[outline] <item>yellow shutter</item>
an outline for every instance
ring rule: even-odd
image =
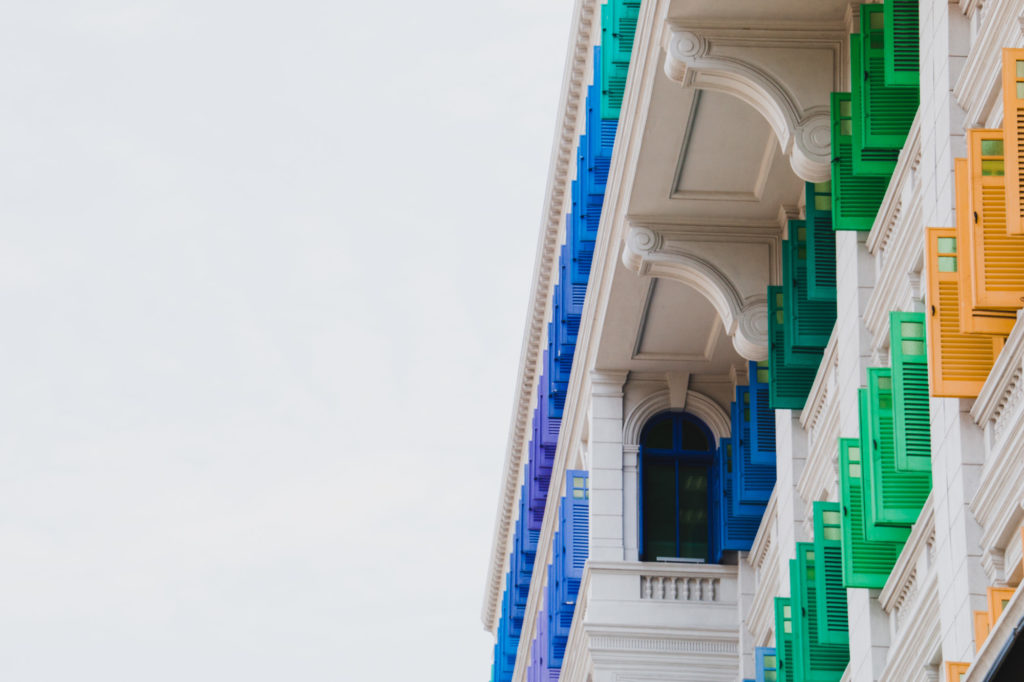
[[[988,636],[990,631],[989,618],[989,613],[985,611],[973,611],[975,648],[976,652],[980,651]]]
[[[1009,234],[1024,235],[1024,49],[1008,49],[1003,49],[1003,88],[1004,118],[1003,123],[1006,158],[1006,180],[1007,230]]]
[[[927,333],[930,392],[937,397],[976,397],[988,375],[1002,342],[1003,338],[961,332],[959,323],[958,253],[955,228],[929,228],[927,232],[926,249],[928,284],[928,326]]]
[[[949,661],[945,663],[946,681],[949,682],[960,682],[970,667],[970,664],[966,662],[953,662]]]
[[[988,619],[989,630],[993,628],[1001,615],[1006,605],[1013,597],[1015,592],[1015,588],[1003,587],[987,587]]]

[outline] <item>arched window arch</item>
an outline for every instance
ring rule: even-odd
[[[644,561],[710,561],[712,540],[711,527],[711,474],[715,461],[716,448],[713,434],[703,422],[688,413],[672,412],[655,416],[645,425],[640,438],[639,476],[640,524],[640,558]]]

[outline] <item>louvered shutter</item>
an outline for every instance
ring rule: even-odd
[[[847,643],[837,644],[828,644],[820,641],[818,636],[819,620],[824,616],[818,609],[815,575],[822,567],[811,543],[796,543],[796,559],[790,561],[790,571],[793,632],[794,636],[793,656],[795,680],[805,682],[839,682],[849,661],[849,647]]]
[[[774,601],[775,621],[775,633],[778,679],[783,682],[795,682],[793,658],[794,654],[793,645],[794,635],[793,631],[791,598],[775,597]]]
[[[562,505],[562,516],[561,521],[563,542],[565,543],[565,591],[562,596],[567,603],[575,604],[588,554],[589,516],[589,481],[588,472],[580,470],[567,470],[566,475],[566,498]]]
[[[602,54],[601,75],[602,83],[601,116],[606,119],[618,119],[626,84],[640,6],[640,0],[610,0],[600,8],[602,32],[601,42]]]
[[[945,662],[945,678],[946,682],[961,682],[970,667],[970,663],[964,662]]]
[[[831,136],[832,164],[832,217],[834,230],[857,230],[866,231],[871,229],[889,182],[889,176],[858,176],[854,174],[853,161],[853,127],[851,93],[832,93],[830,113],[832,128]]]
[[[807,231],[807,283],[808,298],[813,301],[835,301],[837,293],[836,286],[836,247],[831,212],[831,181],[821,183],[806,183],[805,194],[805,211]]]
[[[807,273],[808,269],[807,228],[806,221],[789,221],[789,238],[783,242],[783,291],[788,308],[786,316],[786,336],[787,362],[796,363],[809,360],[815,368],[820,364],[821,352],[827,344],[836,320],[836,300],[813,301],[809,298]],[[787,250],[789,255],[787,273]]]
[[[890,313],[890,347],[892,371],[895,453],[897,471],[931,471],[930,410],[930,398],[928,388],[928,373],[925,331],[926,322],[924,313],[894,311]]]
[[[817,624],[819,642],[826,644],[849,644],[847,597],[846,589],[843,584],[842,539],[840,504],[831,502],[814,502],[813,509],[814,535],[814,550],[817,567],[814,578],[815,584],[818,617]]]
[[[852,139],[852,169],[855,176],[876,176],[890,178],[898,158],[899,148],[888,146],[880,147],[868,144],[865,139],[865,120],[867,104],[866,99],[870,83],[867,59],[864,43],[865,34],[852,34],[850,40],[851,88],[851,99],[853,120]]]
[[[867,371],[871,421],[870,428],[871,445],[869,467],[865,468],[868,533],[871,537],[871,526],[911,525],[915,522],[931,488],[931,471],[913,472],[899,472],[895,465],[895,443],[892,386],[892,371],[888,368],[869,368]]]
[[[782,287],[771,286],[767,288],[769,313],[768,323],[769,335],[769,372],[770,376],[769,389],[769,402],[771,409],[802,409],[817,372],[817,364],[813,367],[788,365],[785,359],[785,303]]]
[[[839,440],[840,470],[841,525],[842,541],[841,550],[844,587],[882,589],[899,556],[906,539],[909,535],[909,528],[890,527],[885,529],[891,539],[887,541],[868,541],[865,531],[864,502],[862,471],[863,467],[860,440],[845,438]]]
[[[884,485],[879,475],[878,457],[872,454],[882,448],[882,444],[877,441],[880,435],[891,434],[891,412],[880,413],[873,403],[870,387],[858,389],[858,407],[859,411],[861,470],[865,537],[871,541],[889,541],[895,539],[905,539],[909,524],[883,524],[878,522],[876,509],[876,494],[880,495]]]
[[[750,437],[752,450],[751,459],[752,464],[776,466],[775,414],[770,405],[770,369],[767,361],[749,363],[748,369],[752,410],[753,414],[750,423]]]
[[[968,166],[968,182],[970,189],[970,250],[974,280],[971,305],[977,311],[1002,311],[1007,320],[1004,330],[996,333],[1009,333],[1014,321],[1016,311],[1024,305],[1024,236],[1010,235],[1007,231],[1006,181],[1003,132],[999,130],[968,130],[967,134]]]
[[[861,7],[860,17],[861,25],[860,41],[863,63],[862,73],[852,72],[854,121],[854,148],[860,143],[862,149],[877,148],[897,151],[902,148],[918,107],[919,95],[918,88],[914,86],[885,86],[884,11],[882,5],[866,5]],[[862,88],[862,97],[858,106],[857,89],[858,81]],[[859,124],[862,135],[857,134]],[[851,44],[855,41],[856,37],[851,37]]]
[[[989,373],[1000,346],[996,339],[978,334],[968,334],[960,331],[958,269],[961,260],[954,228],[928,228],[926,239],[926,262],[928,277],[928,324],[927,329],[929,378],[931,394],[937,397],[953,397],[972,398],[977,396]]]
[[[1011,587],[987,587],[987,594],[988,614],[990,629],[995,627],[996,623],[1002,614],[1005,608],[1016,592],[1016,589]]]
[[[552,562],[548,567],[547,606],[548,622],[547,628],[548,646],[548,666],[560,668],[563,660],[568,634],[571,624],[571,611],[567,623],[565,616],[566,611],[560,603],[558,594],[564,579],[559,568],[563,562],[563,553],[561,535],[560,531],[556,531],[553,541]]]
[[[1005,174],[1006,188],[1007,230],[1009,234],[1024,235],[1024,49],[1014,48],[1004,48],[1002,52],[1003,126],[1005,149]]]
[[[973,611],[973,617],[975,648],[976,652],[980,650],[984,644],[990,632],[989,615],[987,611]]]
[[[774,486],[776,469],[774,464],[760,464],[754,462],[753,454],[754,446],[752,434],[752,427],[755,420],[754,405],[751,388],[747,386],[737,386],[732,425],[733,443],[740,442],[735,457],[735,462],[738,467],[737,481],[739,493],[734,501],[734,506],[743,506],[761,518]],[[741,509],[735,508],[737,515],[741,513]]]
[[[718,461],[716,463],[718,470],[716,483],[713,487],[721,495],[717,499],[713,498],[712,503],[713,510],[717,505],[718,513],[712,516],[718,527],[713,529],[713,533],[716,537],[713,546],[712,562],[719,563],[723,551],[749,551],[763,515],[764,505],[752,507],[756,512],[746,508],[742,514],[737,514],[733,500],[736,493],[736,454],[733,439],[724,438],[720,440]]]
[[[755,682],[775,682],[779,680],[778,673],[778,660],[776,654],[776,649],[772,647],[757,647],[755,650]]]
[[[884,7],[884,18],[885,82],[887,86],[919,86],[919,31],[918,0],[886,0]]]

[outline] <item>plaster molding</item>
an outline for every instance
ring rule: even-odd
[[[723,92],[744,101],[764,116],[797,175],[806,181],[821,182],[830,180],[830,130],[828,92],[840,89],[843,33],[830,26],[816,31],[763,28],[757,30],[726,28],[697,29],[693,26],[672,26],[668,37],[664,70],[668,77],[682,86]],[[788,63],[802,54],[804,62],[817,65],[813,78],[828,79],[821,95],[814,101],[801,102],[797,94],[800,84],[787,81],[776,74],[787,72]],[[825,50],[832,54],[831,64],[822,58],[807,59],[806,50]]]
[[[623,426],[623,447],[639,447],[641,432],[648,421],[658,414],[672,410],[670,392],[667,388],[647,396],[636,404],[626,416]],[[712,398],[690,389],[686,393],[686,412],[702,420],[712,432],[717,445],[721,439],[730,436],[730,417]]]
[[[1024,32],[1021,25],[1024,13],[1018,0],[986,0],[981,16],[983,20],[969,51],[966,62],[961,70],[953,89],[954,98],[965,113],[964,128],[997,127],[1002,118],[1001,73],[1001,48],[1024,47]],[[980,0],[966,3],[970,6],[981,6]]]
[[[716,310],[726,331],[732,338],[734,347],[745,359],[758,361],[768,359],[767,302],[766,295],[753,292],[744,297],[732,280],[707,258],[685,251],[686,240],[666,238],[666,234],[648,227],[633,226],[628,233],[622,259],[625,266],[643,276],[664,277],[687,285],[702,294]]]

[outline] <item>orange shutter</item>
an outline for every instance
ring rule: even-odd
[[[1009,234],[1024,235],[1024,49],[1008,49],[1003,49],[1003,91],[1004,113],[1003,123],[1006,160],[1006,182],[1007,230]]]
[[[989,613],[985,611],[973,611],[975,647],[976,653],[981,649],[987,639],[990,631],[989,618]]]
[[[960,682],[970,667],[970,664],[966,662],[946,662],[945,666],[946,678],[946,682]]]
[[[988,617],[988,623],[990,631],[993,628],[1001,615],[1006,605],[1013,597],[1015,592],[1015,588],[1003,587],[987,587]]]
[[[928,284],[928,327],[927,332],[929,377],[931,392],[935,397],[976,397],[988,375],[1002,342],[1002,338],[961,332],[959,322],[958,254],[955,228],[929,228],[927,232],[926,249]]]

